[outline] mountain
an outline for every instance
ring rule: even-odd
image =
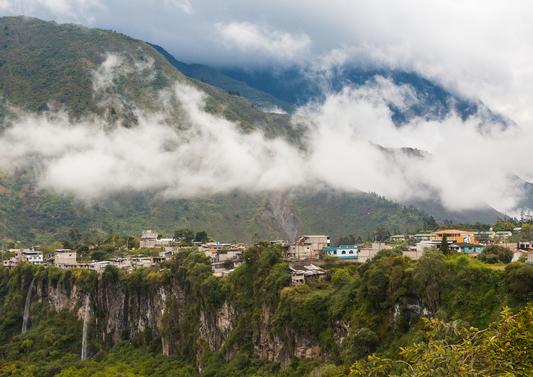
[[[13,108],[33,113],[53,113],[59,110],[65,111],[72,120],[103,118],[110,127],[135,127],[138,121],[138,109],[164,112],[170,126],[181,127],[184,115],[180,101],[170,96],[171,106],[163,106],[160,92],[177,82],[194,86],[207,94],[206,110],[236,122],[244,132],[258,127],[268,136],[281,136],[293,141],[299,137],[297,131],[291,128],[288,115],[264,113],[244,98],[185,76],[162,55],[149,44],[114,32],[29,18],[5,17],[0,19],[0,90],[2,117]],[[66,237],[71,229],[91,229],[95,232],[114,230],[135,234],[150,226],[169,232],[177,227],[186,226],[199,230],[204,229],[218,239],[247,241],[256,238],[294,238],[298,232],[330,232],[335,238],[352,233],[366,238],[379,226],[386,226],[391,232],[414,230],[431,223],[429,216],[417,210],[394,203],[370,194],[341,194],[326,190],[300,192],[247,194],[240,191],[192,199],[164,200],[152,192],[135,193],[125,192],[89,205],[73,197],[40,188],[36,183],[36,172],[31,169],[17,171],[15,175],[0,171],[0,231],[3,238],[42,242]],[[18,110],[4,120],[2,127],[9,127]],[[111,65],[119,74],[111,75],[105,70]]]
[[[180,61],[162,47],[157,45],[151,45],[159,52],[175,67],[186,76],[199,81],[204,82],[224,90],[232,94],[241,96],[245,98],[255,106],[267,112],[270,110],[284,111],[289,112],[294,109],[293,105],[263,91],[257,89],[249,85],[243,81],[237,80],[225,74],[221,70],[202,64],[188,64]]]
[[[393,234],[433,226],[432,220],[429,216],[411,207],[405,207],[371,194],[351,194],[323,191],[250,194],[238,191],[192,199],[162,199],[150,192],[140,193],[127,192],[110,196],[90,206],[73,197],[39,189],[32,180],[19,177],[0,177],[0,238],[36,242],[48,242],[52,240],[67,240],[72,229],[77,229],[82,232],[98,234],[114,231],[125,234],[139,234],[145,228],[156,228],[162,233],[170,234],[179,227],[206,231],[218,240],[231,241],[249,241],[261,239],[292,239],[303,233],[328,233],[335,239],[351,234],[367,239],[372,237],[377,227],[382,226]]]
[[[34,18],[2,17],[0,23],[0,98],[19,109],[31,112],[41,112],[62,109],[74,120],[90,115],[102,116],[110,123],[118,122],[127,127],[137,124],[136,110],[162,111],[162,102],[159,92],[176,82],[194,86],[209,94],[206,109],[237,122],[243,130],[259,127],[268,135],[281,135],[289,129],[288,117],[277,114],[268,114],[258,110],[245,99],[196,80],[191,80],[174,67],[159,53],[147,43],[110,31],[88,28],[76,25],[42,21]],[[110,55],[117,57],[107,62],[118,66],[119,77],[110,77],[103,64]],[[179,121],[182,114],[179,103],[173,103],[172,119]],[[94,87],[98,82],[102,89]]]
[[[392,112],[394,122],[398,125],[402,125],[414,117],[420,117],[428,119],[442,119],[454,111],[464,119],[478,113],[487,118],[504,124],[509,121],[493,112],[480,102],[468,99],[447,90],[440,85],[422,77],[416,73],[405,71],[389,69],[372,69],[346,65],[335,69],[325,75],[321,72],[317,73],[301,67],[292,67],[281,69],[259,69],[223,68],[218,70],[229,77],[242,82],[256,89],[260,90],[296,107],[303,105],[311,101],[323,99],[328,92],[337,92],[346,86],[358,87],[372,82],[377,77],[383,77],[388,79],[396,85],[405,85],[411,88],[416,96],[417,101],[410,104],[405,108],[398,108],[393,105],[389,105]]]

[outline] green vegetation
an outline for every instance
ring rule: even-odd
[[[161,233],[171,236],[176,229],[204,230],[214,239],[224,241],[248,241],[262,239],[284,239],[288,237],[281,225],[280,219],[271,211],[270,194],[249,194],[237,192],[203,198],[183,200],[158,200],[150,193],[124,193],[110,197],[90,206],[71,197],[41,190],[33,183],[31,177],[2,177],[0,172],[0,230],[0,241],[8,242],[16,240],[30,242],[34,244],[47,243],[57,240],[66,241],[74,240],[76,232],[80,238],[104,238],[111,233],[123,235],[140,235],[143,229],[156,229]],[[427,222],[427,216],[412,208],[407,208],[372,194],[348,194],[330,195],[323,193],[296,193],[288,198],[286,206],[294,212],[298,231],[304,233],[325,232],[334,238],[351,233],[356,229],[363,239],[369,238],[379,226],[404,232],[424,227]]]
[[[89,271],[70,271],[23,266],[10,270],[0,268],[0,376],[194,376],[198,374],[197,365],[201,366],[201,376],[367,376],[500,375],[511,373],[524,377],[532,367],[531,308],[527,306],[533,297],[533,266],[522,263],[511,263],[501,272],[469,257],[456,255],[447,256],[439,251],[427,252],[418,262],[405,258],[396,250],[383,251],[375,259],[360,266],[351,264],[333,265],[329,271],[329,278],[294,287],[290,286],[289,266],[281,258],[281,249],[261,242],[244,253],[245,262],[228,277],[221,280],[212,276],[208,258],[190,249],[179,253],[174,260],[156,269],[140,269],[130,273],[108,267],[101,277]],[[124,321],[119,317],[108,317],[109,305],[116,307],[121,301],[113,302],[113,297],[130,297],[126,326],[134,326],[141,312],[154,305],[161,289],[174,291],[176,296],[166,301],[166,312],[161,318],[161,327],[151,324],[142,332],[135,332],[133,328],[123,328],[122,340],[112,342],[101,327],[90,326],[90,360],[78,361],[81,342],[81,323],[73,317],[86,293],[100,303],[95,313],[99,322]],[[52,312],[45,287],[55,287],[53,292],[86,292],[74,296],[73,310]],[[35,288],[38,292],[31,307],[31,329],[21,336],[21,313],[31,278],[36,278]],[[161,336],[167,340],[170,356],[162,357]],[[221,314],[228,322],[223,333],[216,323]],[[313,358],[305,358],[302,349],[306,349]]]
[[[512,259],[513,255],[512,251],[505,247],[498,245],[488,245],[484,250],[478,257],[481,261],[488,263],[510,263]]]

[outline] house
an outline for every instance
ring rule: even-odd
[[[505,241],[512,237],[513,233],[510,231],[499,231],[495,232],[495,238],[501,241]]]
[[[424,253],[425,250],[430,249],[434,249],[439,248],[440,244],[441,246],[442,241],[438,241],[424,240],[416,244],[416,250],[420,255]],[[448,241],[449,244],[453,243],[451,242],[453,241]]]
[[[241,264],[243,251],[239,248],[233,248],[231,249],[222,249],[213,253],[209,252],[205,254],[211,258],[211,263],[213,275],[219,277],[226,276],[234,270],[237,266]]]
[[[289,246],[287,253],[287,259],[299,260],[319,259],[322,252],[323,248],[330,245],[330,237],[326,235],[305,235],[300,237],[296,242]]]
[[[78,266],[77,259],[77,252],[70,249],[56,249],[54,253],[54,265],[60,268],[74,268]]]
[[[358,245],[340,245],[338,246],[325,246],[323,249],[324,254],[330,256],[341,259],[348,260],[357,260],[358,256]]]
[[[152,230],[146,230],[142,232],[140,239],[140,248],[155,248],[156,246],[157,241],[158,237],[158,233]]]
[[[293,286],[302,285],[311,281],[315,281],[324,279],[327,275],[327,272],[323,269],[313,264],[305,265],[300,269],[290,265],[289,269],[291,274],[291,283]]]
[[[159,238],[159,234],[152,230],[146,230],[142,232],[140,239],[140,248],[163,248],[167,251],[174,251],[175,239],[173,238]]]
[[[418,260],[423,254],[425,250],[426,249],[423,249],[419,250],[416,245],[414,246],[408,246],[408,250],[402,252],[402,255],[406,257],[408,257],[414,260]]]
[[[41,251],[36,250],[32,249],[26,249],[22,251],[22,260],[28,262],[32,264],[42,264],[44,260],[43,259],[43,252]]]
[[[492,242],[496,236],[496,232],[492,231],[480,231],[475,233],[475,237],[477,241],[478,242],[487,244],[488,243]]]
[[[387,250],[392,249],[392,247],[383,243],[379,242],[374,242],[370,245],[365,245],[358,247],[358,258],[357,258],[359,262],[363,263],[370,259],[374,258],[377,253],[382,250]]]
[[[523,250],[533,249],[533,241],[519,241],[517,244],[517,248]]]
[[[473,232],[466,231],[453,229],[448,230],[444,230],[433,232],[430,239],[432,241],[442,242],[442,240],[446,235],[447,240],[456,243],[473,243],[471,244],[477,243]]]
[[[12,267],[19,263],[25,262],[38,265],[44,263],[43,252],[37,250],[33,249],[10,249],[9,251],[15,254],[15,256],[3,261],[3,265],[6,267]]]
[[[399,235],[393,235],[390,237],[390,241],[393,242],[405,241],[406,240],[406,236],[402,234],[397,234]]]
[[[431,234],[429,233],[418,233],[420,234],[411,235],[410,238],[417,242],[424,241],[429,241],[431,238]]]
[[[450,245],[450,249],[461,253],[471,254],[474,253],[478,254],[483,252],[485,247],[485,246],[479,244],[461,243],[456,243],[458,244],[454,244]]]

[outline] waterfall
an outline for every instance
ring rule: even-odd
[[[29,323],[30,315],[31,300],[35,278],[33,278],[28,288],[25,303],[23,314],[23,320],[21,333],[23,334],[27,332]]]
[[[88,329],[90,317],[90,297],[88,294],[85,299],[84,314],[83,322],[82,339],[81,360],[86,360],[87,358],[87,346],[88,340],[87,342],[88,334]]]

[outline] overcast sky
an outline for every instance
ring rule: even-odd
[[[481,99],[494,109],[519,122],[531,122],[533,118],[533,24],[533,1],[486,0],[482,1],[462,0],[406,0],[402,1],[312,0],[210,0],[0,0],[0,14],[24,14],[64,22],[73,22],[120,31],[131,36],[162,45],[182,61],[221,65],[232,65],[249,67],[294,64],[313,64],[321,67],[345,61],[413,70],[467,96]]]

